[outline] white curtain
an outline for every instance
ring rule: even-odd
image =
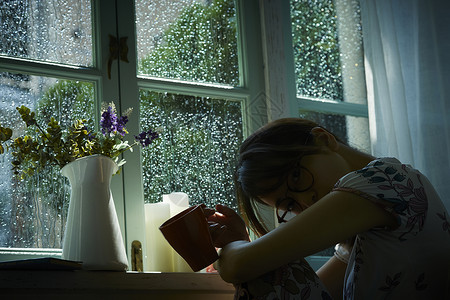
[[[411,164],[426,174],[438,191],[450,213],[450,0],[360,0],[365,59],[366,80],[368,93],[370,128],[373,156],[393,156],[399,158],[402,162]]]

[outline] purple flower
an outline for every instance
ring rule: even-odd
[[[121,116],[118,121],[116,126],[116,130],[119,134],[123,136],[127,133],[126,128],[126,126],[125,126],[128,121],[128,117],[126,116]]]
[[[140,142],[143,147],[145,147],[149,145],[156,139],[160,136],[159,135],[157,132],[150,130],[146,132],[145,131],[140,133],[139,135],[135,136],[135,139]]]
[[[102,115],[100,123],[102,133],[105,135],[115,131],[115,124],[117,124],[117,117],[111,106],[109,106],[107,110],[102,113]]]
[[[122,136],[123,136],[127,133],[125,124],[129,121],[127,116],[122,116],[118,118],[114,110],[110,105],[104,113],[103,111],[100,123],[102,133],[105,135],[113,133],[114,134],[118,133]]]

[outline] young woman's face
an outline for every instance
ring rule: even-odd
[[[259,197],[263,202],[279,210],[279,217],[283,211],[290,210],[292,213],[297,214],[312,205],[331,191],[337,181],[343,176],[351,171],[349,165],[343,157],[335,152],[326,149],[325,151],[319,154],[315,154],[304,156],[289,174],[285,184],[281,185],[278,189],[268,194]]]

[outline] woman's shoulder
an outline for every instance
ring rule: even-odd
[[[419,171],[415,169],[410,165],[401,163],[398,159],[391,157],[386,157],[382,158],[377,158],[373,160],[364,167],[363,168],[347,174],[338,180],[335,187],[344,186],[371,186],[374,184],[379,188],[388,188],[381,183],[389,184],[400,183],[411,177],[424,176]]]
[[[402,231],[410,236],[421,232],[427,224],[435,229],[441,225],[443,217],[437,218],[440,216],[446,216],[443,204],[431,183],[421,172],[409,165],[401,163],[398,159],[392,158],[380,158],[372,161],[364,168],[348,174],[340,179],[333,190],[351,192],[359,195],[374,202],[394,216],[397,220],[399,226],[397,230]]]
[[[347,191],[357,193],[384,206],[384,208],[390,211],[403,212],[407,207],[410,200],[416,201],[420,200],[426,201],[425,195],[428,190],[433,189],[431,185],[424,175],[409,165],[401,163],[397,158],[376,158],[363,168],[350,173],[342,177],[335,185],[334,190]]]

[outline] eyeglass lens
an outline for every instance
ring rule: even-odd
[[[314,181],[313,176],[309,170],[299,165],[292,172],[288,177],[287,186],[288,184],[287,194],[290,192],[303,192],[309,189],[313,185]],[[277,204],[277,214],[278,222],[281,223],[285,222],[289,220],[301,212],[302,208],[295,200],[291,198],[287,196]]]

